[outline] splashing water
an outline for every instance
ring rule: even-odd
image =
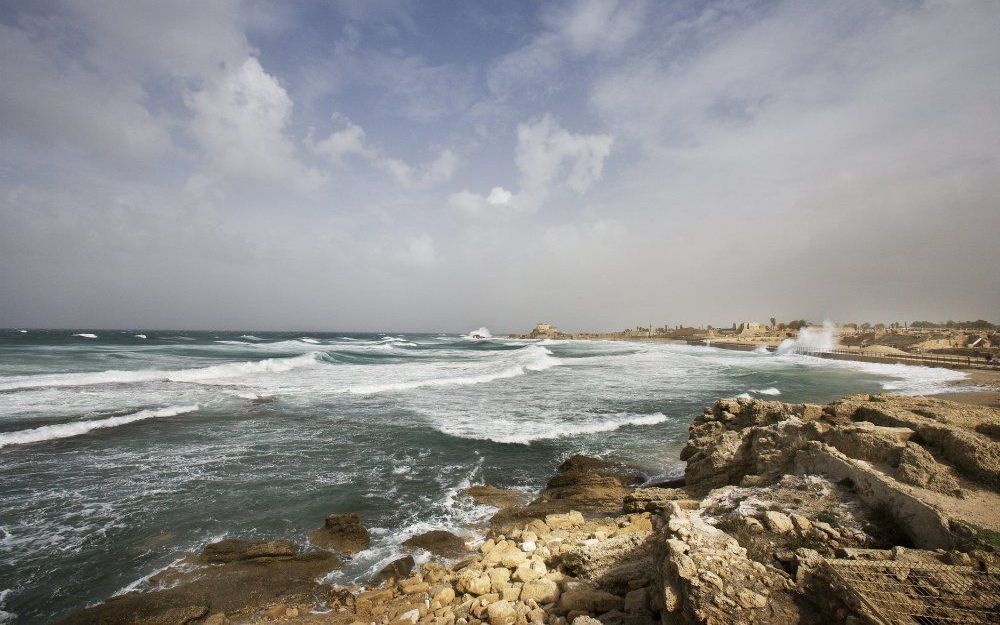
[[[780,355],[799,353],[829,351],[837,346],[837,335],[836,326],[830,321],[824,321],[823,327],[803,327],[796,338],[784,339],[775,352]]]

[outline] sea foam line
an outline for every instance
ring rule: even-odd
[[[472,385],[522,376],[531,371],[542,371],[561,364],[561,360],[553,356],[548,349],[532,346],[525,350],[529,357],[529,362],[510,366],[498,371],[474,375],[419,379],[410,381],[376,384],[354,385],[340,390],[339,392],[364,395],[386,392],[409,390],[427,387],[439,387]]]
[[[195,383],[241,376],[256,373],[278,373],[318,365],[322,352],[312,352],[302,355],[285,358],[274,358],[252,361],[228,363],[199,368],[171,370],[146,369],[130,371],[124,370],[110,370],[98,372],[20,376],[11,376],[0,379],[0,390],[8,391],[52,387],[158,381],[191,382]]]
[[[174,416],[198,410],[199,405],[188,405],[186,406],[172,406],[167,408],[142,410],[132,414],[88,421],[83,421],[43,426],[31,429],[8,432],[0,434],[0,447],[18,444],[25,444],[49,440],[76,436],[85,434],[96,429],[109,428],[153,418]]]

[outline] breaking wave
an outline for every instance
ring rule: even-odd
[[[150,369],[129,371],[125,370],[110,370],[99,372],[60,374],[50,374],[27,376],[13,376],[0,378],[0,391],[10,391],[51,387],[80,386],[158,381],[205,383],[218,379],[227,379],[257,373],[277,373],[318,365],[323,355],[322,352],[313,352],[287,358],[271,358],[258,361],[236,362],[191,369],[165,370]]]
[[[795,353],[831,351],[837,344],[836,326],[831,321],[824,321],[823,327],[804,327],[800,329],[797,337],[783,340],[775,351],[779,355],[783,355]]]
[[[0,447],[11,445],[32,443],[55,439],[71,437],[85,434],[96,429],[108,428],[153,418],[174,416],[198,410],[198,405],[174,406],[160,409],[142,410],[132,414],[88,421],[83,421],[43,426],[31,429],[9,432],[0,434]]]
[[[488,328],[484,327],[481,327],[476,330],[471,331],[467,334],[462,336],[464,338],[474,340],[478,340],[489,339],[493,338],[493,336]]]
[[[781,391],[774,387],[770,387],[763,389],[750,389],[748,392],[763,395],[780,395]]]
[[[523,423],[511,428],[509,424],[496,423],[498,431],[487,431],[481,428],[483,424],[470,424],[465,428],[458,428],[447,426],[440,428],[443,432],[464,438],[487,440],[500,443],[527,445],[535,441],[556,439],[614,431],[629,426],[642,426],[655,425],[667,421],[667,416],[660,412],[648,414],[622,413],[605,415],[603,420],[578,423],[562,421],[546,423]]]
[[[519,352],[527,355],[524,362],[498,370],[479,374],[420,379],[401,382],[355,385],[344,388],[339,392],[364,395],[429,387],[457,386],[472,385],[521,376],[530,371],[542,371],[561,364],[560,359],[554,357],[550,351],[544,348],[536,346],[531,346]]]
[[[98,335],[91,333],[76,333],[71,336],[86,338],[91,339],[96,339]]]

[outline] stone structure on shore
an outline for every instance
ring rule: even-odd
[[[1000,519],[1000,410],[924,398],[859,395],[824,406],[743,399],[721,400],[694,420],[681,458],[688,462],[683,480],[649,485],[641,469],[614,461],[574,456],[565,461],[543,491],[529,503],[519,493],[485,485],[470,488],[464,495],[499,508],[485,533],[473,542],[439,530],[406,541],[414,552],[434,555],[418,569],[411,554],[391,563],[365,586],[335,587],[317,581],[369,538],[356,516],[334,514],[310,539],[329,548],[303,550],[284,540],[256,543],[238,540],[217,542],[151,579],[154,591],[126,594],[69,616],[65,623],[225,624],[266,622],[401,625],[627,625],[918,622],[997,623],[1000,619],[1000,558],[997,554]]]

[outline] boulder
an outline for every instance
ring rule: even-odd
[[[794,532],[794,526],[789,516],[783,513],[775,511],[766,511],[763,516],[764,522],[768,529],[779,534],[788,534]]]
[[[508,601],[504,600],[500,600],[489,605],[487,608],[488,621],[490,625],[514,625],[517,619],[517,615],[512,604]]]
[[[407,547],[420,548],[439,556],[450,557],[460,557],[468,551],[464,539],[450,532],[443,530],[433,530],[409,538],[401,544]]]
[[[555,581],[544,578],[526,582],[525,581],[521,589],[520,600],[526,603],[530,601],[535,601],[539,605],[553,603],[559,599],[559,588]]]
[[[370,534],[361,522],[357,514],[353,513],[333,514],[326,518],[324,526],[310,533],[309,538],[310,542],[320,547],[350,554],[356,553],[368,547],[370,543]]]

